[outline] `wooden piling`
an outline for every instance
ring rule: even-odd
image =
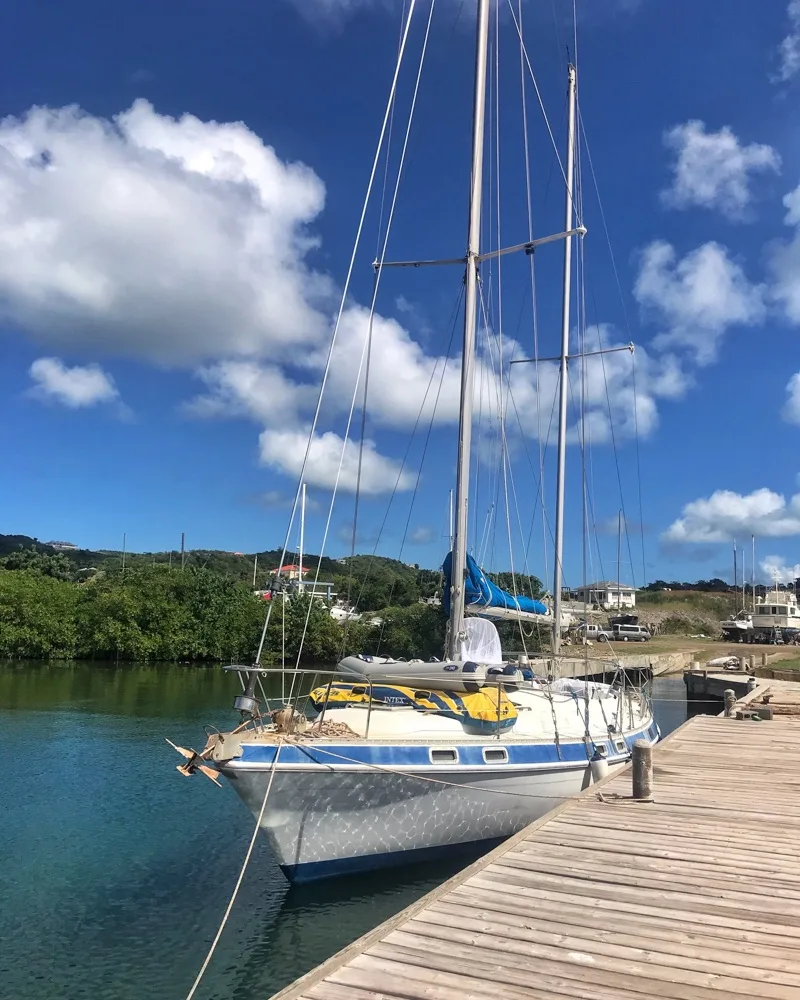
[[[724,692],[725,717],[732,717],[733,712],[736,701],[736,693],[731,689],[726,689]]]
[[[652,747],[650,743],[644,740],[637,740],[632,747],[632,781],[633,799],[645,801],[653,801],[653,778]]]

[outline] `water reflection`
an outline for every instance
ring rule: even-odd
[[[175,770],[175,756],[163,737],[192,746],[201,741],[203,723],[223,727],[236,719],[230,706],[239,681],[217,668],[89,664],[14,664],[0,664],[0,723],[3,733],[4,865],[0,866],[0,984],[16,1000],[50,1000],[57,996],[98,1000],[141,1000],[142,995],[184,996],[194,978],[232,890],[251,831],[251,819],[228,787],[218,789],[202,778],[182,779]],[[290,889],[261,840],[199,997],[262,1000],[459,870],[470,858]],[[657,678],[654,687],[657,717],[665,734],[685,719],[682,678]]]

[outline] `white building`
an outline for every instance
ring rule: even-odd
[[[598,581],[575,589],[576,601],[587,603],[590,608],[595,605],[605,610],[626,609],[636,608],[636,588],[628,585],[609,581]]]

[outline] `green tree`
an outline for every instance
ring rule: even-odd
[[[75,585],[32,571],[11,571],[0,569],[0,656],[11,658],[69,658],[75,654],[76,638],[74,611],[77,593]]]
[[[70,560],[62,553],[49,554],[32,547],[19,549],[0,560],[0,564],[7,570],[27,570],[34,571],[59,580],[71,580],[74,576],[74,567]]]

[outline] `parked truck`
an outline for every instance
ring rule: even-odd
[[[585,639],[590,641],[607,642],[614,638],[613,632],[598,625],[589,623],[581,623],[575,630],[577,635],[581,640]]]

